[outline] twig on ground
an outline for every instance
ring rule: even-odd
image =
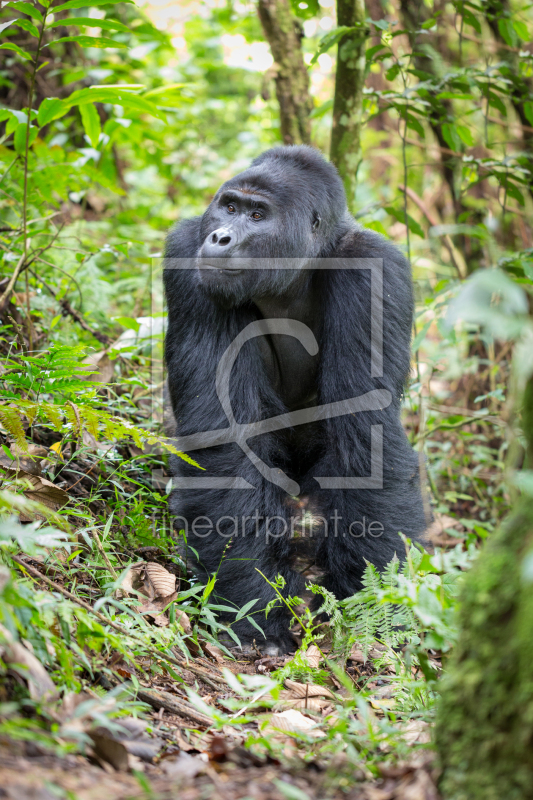
[[[178,659],[147,645],[145,640],[139,635],[128,630],[121,625],[109,619],[63,587],[45,576],[38,570],[31,566],[18,556],[11,554],[12,560],[24,569],[34,578],[43,582],[55,591],[60,593],[76,604],[83,608],[98,619],[103,624],[112,628],[124,636],[142,644],[146,652],[158,659],[171,663],[196,675],[205,683],[217,691],[221,688],[226,688],[226,684],[222,677],[213,672],[209,673],[204,669],[184,660]]]

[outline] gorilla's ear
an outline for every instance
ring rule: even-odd
[[[313,217],[312,229],[313,231],[317,231],[320,225],[321,221],[319,214],[315,211]]]

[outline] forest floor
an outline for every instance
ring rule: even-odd
[[[205,588],[196,583],[180,557],[178,543],[168,520],[166,460],[147,446],[124,439],[124,432],[148,424],[150,400],[138,380],[129,395],[104,389],[91,401],[98,414],[105,401],[115,415],[111,423],[102,417],[96,437],[80,424],[81,406],[69,399],[62,421],[32,422],[22,414],[19,429],[0,427],[0,500],[19,516],[0,520],[0,543],[8,569],[0,567],[0,798],[11,800],[96,800],[221,798],[231,800],[438,800],[436,755],[431,745],[431,730],[441,658],[453,643],[453,583],[467,567],[477,534],[468,530],[468,516],[479,518],[478,500],[455,494],[466,508],[438,512],[416,566],[408,549],[409,574],[390,573],[388,585],[377,583],[362,599],[360,609],[369,626],[360,640],[353,635],[355,616],[337,604],[329,622],[315,629],[301,608],[293,632],[306,646],[282,659],[263,655],[259,636],[255,655],[245,659],[240,651],[217,646],[217,609],[210,596],[216,578]],[[463,426],[470,438],[476,435],[478,420]],[[15,380],[24,356],[12,356]],[[396,631],[405,629],[410,634],[400,647]],[[400,606],[410,615],[399,622],[395,615]],[[154,488],[154,470],[159,471],[161,486]],[[33,518],[55,526],[42,528]],[[490,476],[498,474],[491,461]]]
[[[427,747],[430,737],[428,723],[417,721],[398,725],[395,735],[403,738],[411,754],[400,760],[389,761],[385,747],[380,764],[372,772],[362,764],[358,769],[332,741],[330,751],[312,756],[309,737],[320,742],[333,720],[335,703],[342,703],[347,691],[331,676],[329,686],[311,686],[288,680],[274,709],[254,708],[247,722],[238,728],[228,724],[215,729],[189,702],[183,685],[166,674],[148,682],[139,675],[140,696],[152,706],[143,717],[120,717],[115,731],[86,722],[92,744],[85,754],[55,755],[34,741],[10,740],[4,736],[0,744],[0,796],[9,800],[55,800],[59,797],[82,800],[145,798],[149,800],[192,800],[215,797],[225,800],[296,800],[336,798],[351,800],[438,800],[433,751]],[[229,660],[218,654],[215,661],[200,656],[193,662],[204,671],[209,684],[185,669],[180,676],[197,691],[205,703],[214,708],[236,694],[224,679],[223,667],[234,674],[262,674],[290,660],[258,657],[255,661]],[[366,688],[375,691],[375,714],[381,714],[380,705],[387,701],[383,681],[356,655],[347,661],[347,672],[355,681],[365,678]],[[275,754],[258,755],[243,746],[251,732],[258,736],[261,729]],[[92,696],[84,692],[64,697],[59,714],[72,715],[72,702],[78,707]],[[116,673],[125,673],[132,669],[116,663],[112,666]]]

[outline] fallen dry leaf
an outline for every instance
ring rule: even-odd
[[[266,726],[266,730],[275,731],[283,733],[304,733],[316,737],[324,736],[325,734],[321,731],[316,729],[316,723],[297,710],[290,709],[285,711],[273,713],[269,718]]]
[[[225,658],[221,650],[216,646],[210,643],[203,644],[203,649],[214,659],[220,664],[225,664]],[[186,633],[191,631],[190,621],[187,619],[189,627],[189,631],[185,630],[181,617],[185,617],[187,616],[184,612],[180,612],[180,619],[178,620],[184,629]]]
[[[169,619],[163,612],[166,607],[177,597],[177,593],[175,591],[167,597],[162,598],[158,600],[147,600],[136,607],[138,613],[151,617],[156,625],[161,627],[165,627],[169,625]],[[190,624],[187,617],[187,622],[189,622],[189,633],[191,629]],[[186,616],[182,612],[182,616]]]
[[[9,665],[11,670],[27,682],[30,695],[33,699],[51,698],[56,692],[56,688],[41,662],[36,658],[30,650],[21,643],[14,640],[13,636],[4,626],[0,625],[0,635],[4,641],[0,645],[0,653],[4,662]]]
[[[98,370],[90,374],[86,377],[86,380],[94,382],[104,383],[109,383],[113,377],[115,366],[115,362],[110,359],[106,351],[98,351],[98,352],[91,354],[84,359],[83,363],[88,364],[96,368]]]
[[[424,539],[434,546],[445,546],[451,544],[456,544],[463,538],[460,534],[464,529],[460,521],[444,514],[436,514],[433,522],[426,530],[424,534]],[[458,532],[459,536],[453,536],[446,532],[448,528]]]
[[[289,689],[294,696],[299,698],[314,697],[318,697],[333,698],[334,696],[328,688],[324,686],[313,684],[303,684],[286,678],[284,684],[288,690]]]
[[[318,668],[322,657],[321,653],[319,649],[316,645],[311,645],[307,650],[303,657],[307,662],[311,668]]]
[[[32,474],[24,470],[2,465],[2,470],[7,473],[10,479],[17,479],[25,482],[24,495],[29,499],[40,503],[53,511],[57,511],[69,502],[69,497],[68,493],[48,480],[36,474]],[[22,512],[19,519],[24,522],[33,521]],[[35,513],[36,518],[43,519],[42,515]]]
[[[148,596],[152,599],[170,596],[176,589],[176,576],[171,573],[158,563],[154,562],[147,562],[145,565],[145,587],[149,592]]]

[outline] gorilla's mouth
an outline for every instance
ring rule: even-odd
[[[198,268],[201,270],[207,270],[228,275],[236,275],[241,274],[244,270],[241,268],[229,266],[224,266],[224,267],[217,265],[201,261],[198,261]]]

